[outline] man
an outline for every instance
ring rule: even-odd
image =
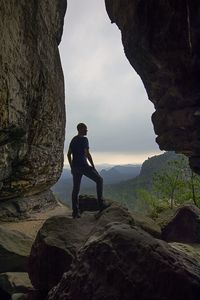
[[[96,183],[97,194],[97,198],[99,205],[99,209],[102,210],[108,207],[110,205],[104,203],[102,198],[103,188],[103,180],[95,168],[92,157],[89,151],[89,145],[87,137],[85,137],[87,134],[87,126],[83,123],[79,123],[77,126],[78,134],[71,141],[69,147],[68,154],[67,154],[73,177],[72,205],[73,212],[72,214],[73,218],[80,218],[78,196],[80,189],[81,180],[83,175],[84,175],[92,180]],[[89,162],[91,164],[88,164],[88,160]]]

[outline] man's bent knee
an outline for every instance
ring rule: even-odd
[[[102,185],[103,185],[103,178],[99,175],[96,181],[97,184]]]

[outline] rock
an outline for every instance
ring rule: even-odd
[[[95,213],[83,213],[81,218],[75,220],[70,217],[64,216],[56,216],[48,219],[38,233],[38,234],[32,248],[29,261],[29,275],[34,288],[40,291],[48,291],[60,281],[63,273],[69,271],[73,263],[77,258],[77,253],[87,240],[89,238],[96,238],[102,234],[103,234],[109,224],[121,224],[119,223],[135,225],[136,215],[134,219],[128,210],[112,202],[112,206],[101,212]],[[136,223],[141,226],[152,232],[157,236],[159,235],[158,227],[154,228],[150,222],[143,218],[140,219],[138,214]]]
[[[176,249],[185,253],[191,257],[196,260],[200,263],[200,244],[186,244],[174,242],[170,243],[170,245]]]
[[[39,290],[43,290],[47,291],[58,283],[64,272],[69,270],[71,264],[76,258],[77,251],[84,243],[93,225],[94,216],[83,217],[79,220],[75,220],[70,217],[64,216],[57,216],[49,218],[44,224],[42,228],[39,231],[35,241],[32,247],[29,262],[29,276],[34,287]]]
[[[153,236],[157,238],[160,238],[161,234],[161,230],[159,226],[151,219],[137,212],[133,211],[128,211],[128,209],[118,204],[113,202],[111,207],[100,213],[96,215],[97,221],[98,219],[97,224],[95,227],[95,231],[99,233],[102,233],[105,229],[106,226],[111,223],[118,223],[129,224],[137,226],[141,228]]]
[[[188,243],[200,243],[200,209],[193,205],[186,205],[178,209],[175,215],[172,219],[162,230],[162,235],[161,235],[163,239],[169,242],[170,241]]]
[[[199,98],[200,93],[199,84],[200,64],[199,53],[200,47],[199,38],[200,34],[199,21],[199,14],[200,4],[198,0],[181,1],[143,0],[105,0],[107,11],[112,23],[115,22],[121,31],[123,44],[125,53],[130,63],[142,79],[150,101],[152,101],[156,110],[152,117],[155,132],[158,136],[156,140],[161,150],[171,150],[188,155],[190,159],[190,164],[194,171],[200,174],[200,144],[199,125],[200,121]]]
[[[84,211],[98,211],[99,209],[99,205],[97,200],[94,196],[90,195],[80,195],[79,198],[79,204],[80,212],[82,213]]]
[[[79,205],[80,211],[81,213],[85,211],[99,211],[99,204],[97,198],[96,198],[92,195],[80,195],[79,198]],[[105,202],[110,204],[114,203],[114,201],[106,199],[104,199]]]
[[[112,204],[112,205],[111,209],[107,209],[105,212],[97,214],[96,218],[100,220],[99,223],[99,227],[102,227],[109,223],[112,219],[112,222],[121,222],[129,224],[131,223],[132,224],[142,228],[145,231],[149,233],[153,236],[157,238],[160,238],[161,234],[161,230],[160,226],[155,223],[152,219],[147,217],[140,213],[132,210],[131,212],[126,208],[122,206],[117,202],[106,199],[105,200],[106,202]],[[79,198],[79,204],[81,212],[86,211],[97,211],[99,210],[99,206],[97,200],[94,196],[90,195],[80,195]]]
[[[84,300],[97,300],[101,299],[108,300],[133,300],[156,300],[160,299],[171,300],[179,299],[186,300],[197,300],[200,296],[200,263],[183,253],[179,252],[163,241],[155,239],[141,229],[125,224],[116,224],[112,223],[106,229],[102,235],[97,237],[91,236],[79,252],[78,259],[74,264],[71,270],[63,275],[61,282],[49,292],[48,300],[62,300],[66,299],[71,300],[79,299]]]
[[[73,261],[75,261],[77,257],[77,253],[90,235],[99,234],[104,231],[106,225],[112,222],[123,222],[129,224],[130,222],[134,222],[128,210],[122,208],[113,204],[112,209],[109,208],[102,212],[97,214],[91,213],[83,213],[81,218],[75,220],[68,216],[56,216],[48,219],[40,230],[32,247],[29,262],[29,275],[32,283],[35,288],[40,291],[44,290],[48,291],[59,282],[63,273],[69,270]]]
[[[141,228],[145,231],[152,235],[153,237],[157,238],[161,238],[161,229],[159,225],[153,220],[150,218],[146,216],[141,214],[142,213],[132,211],[131,214],[132,218],[133,217],[135,225]]]
[[[21,293],[17,293],[12,295],[12,299],[10,300],[29,300],[28,297],[28,295],[26,294]]]
[[[66,0],[32,0],[28,1],[7,1],[1,3],[0,20],[1,43],[0,48],[0,97],[1,101],[0,116],[0,148],[1,152],[0,161],[0,199],[11,199],[16,197],[29,196],[45,191],[57,181],[61,173],[63,165],[63,151],[65,131],[64,79],[58,49],[62,34],[64,18],[66,7]]]
[[[27,272],[27,267],[28,259],[33,241],[31,238],[26,235],[14,230],[9,230],[2,226],[0,226],[0,273],[9,272]]]
[[[19,272],[7,272],[9,273],[4,273],[0,274],[0,289],[4,291],[10,295],[22,293],[24,294],[29,292],[32,288],[32,286],[29,278],[27,273]],[[17,297],[16,295],[15,298]]]
[[[24,197],[16,198],[0,202],[0,220],[3,221],[11,221],[20,219],[24,219],[29,218],[31,214],[32,215],[37,212],[43,211],[48,208],[52,208],[57,207],[58,203],[56,199],[51,190],[49,190],[42,193],[36,195]]]

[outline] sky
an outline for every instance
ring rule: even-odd
[[[67,159],[66,155],[70,141],[77,133],[76,129],[76,125],[81,122],[87,124],[90,149],[95,164],[101,164],[105,163],[112,164],[139,164],[149,157],[162,153],[155,141],[155,136],[151,120],[151,116],[154,111],[154,105],[149,101],[141,79],[133,69],[125,56],[121,40],[121,34],[116,24],[111,24],[110,20],[106,12],[105,5],[103,0],[68,0],[68,5],[65,20],[62,41],[59,47],[65,80],[66,123],[65,156],[65,165],[67,165]]]

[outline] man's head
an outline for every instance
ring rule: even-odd
[[[83,123],[79,123],[77,126],[78,134],[83,136],[86,135],[87,135],[87,126]]]

